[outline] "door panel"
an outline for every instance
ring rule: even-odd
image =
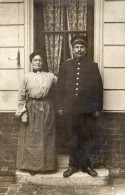
[[[20,48],[20,63],[21,63],[19,67],[18,68],[17,61],[17,55],[18,49],[16,48],[0,48],[0,69],[5,69],[5,68],[9,69],[13,69],[17,68],[16,69],[20,68],[24,68],[24,48]]]
[[[125,43],[125,36],[124,38],[125,30],[125,24],[123,23],[105,23],[104,26],[104,44],[107,45],[124,45]]]
[[[113,68],[108,69],[110,68],[105,68],[104,71],[104,89],[125,89],[125,69],[119,68],[120,69],[115,68],[111,69]]]
[[[24,70],[20,70],[22,69],[18,70],[11,70],[11,74],[10,75],[10,70],[0,70],[0,76],[1,80],[0,85],[0,90],[19,90],[20,85],[22,78],[24,74]]]
[[[24,24],[24,7],[23,3],[15,3],[11,4],[11,5],[10,7],[10,3],[5,3],[7,4],[1,4],[0,7],[0,23],[1,25],[6,24]]]
[[[104,22],[125,22],[125,1],[105,1],[105,5],[104,10],[105,14],[104,15]]]
[[[125,111],[125,91],[119,91],[121,90],[115,91],[106,91],[105,89],[104,94],[104,104],[103,108],[105,112],[105,110],[110,111],[110,110],[113,111]]]
[[[24,46],[24,26],[0,26],[0,46],[3,47],[10,47],[14,46],[12,47]],[[19,35],[19,40],[18,37],[18,33]]]
[[[104,46],[104,53],[103,57],[104,61],[104,67],[113,67],[111,68],[115,67],[120,67],[118,68],[123,67],[125,68],[125,46]]]
[[[18,101],[18,91],[0,91],[0,110],[3,111],[15,111],[17,109]]]
[[[2,2],[5,3],[17,3],[24,2],[24,0],[0,0],[1,4]]]

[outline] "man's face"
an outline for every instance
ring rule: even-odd
[[[74,57],[78,58],[84,56],[85,56],[86,52],[86,48],[85,45],[78,43],[79,44],[74,44],[73,47],[73,51]]]

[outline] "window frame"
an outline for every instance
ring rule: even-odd
[[[43,31],[39,33],[44,34],[63,34],[64,39],[63,56],[63,57],[64,62],[67,58],[66,57],[66,48],[65,39],[66,35],[71,34],[79,34],[77,33],[83,34],[87,34],[85,35],[89,38],[88,39],[87,56],[93,59],[94,57],[94,0],[88,0],[88,6],[87,4],[88,9],[87,14],[87,30],[70,30],[54,31]],[[41,45],[38,37],[40,37],[40,35],[38,35],[37,29],[37,22],[39,22],[39,18],[42,18],[39,15],[39,7],[37,7],[35,3],[38,1],[36,0],[37,1],[34,0],[34,12],[35,17],[34,21],[35,39],[35,48],[39,48],[38,49],[43,47],[43,46],[42,42]],[[43,22],[39,23],[41,30],[42,28],[42,23]],[[65,10],[65,4],[64,6],[64,12]],[[36,13],[37,11],[37,15]],[[65,19],[64,20],[65,22]]]

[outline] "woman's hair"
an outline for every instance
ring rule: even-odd
[[[45,55],[44,52],[36,50],[37,51],[32,52],[29,56],[29,59],[32,64],[32,59],[37,55],[38,55],[42,58],[43,62],[43,65],[42,70],[46,72],[48,72],[48,67],[45,59]]]

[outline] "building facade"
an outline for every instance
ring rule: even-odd
[[[99,164],[102,160],[109,167],[122,168],[125,160],[125,11],[125,0],[88,0],[88,2],[93,2],[93,23],[92,28],[93,36],[92,40],[94,45],[90,48],[90,54],[92,48],[94,61],[98,63],[100,71],[102,76],[104,89],[104,101],[103,112],[99,119],[100,143],[102,140],[103,146],[100,150],[102,150],[101,157],[96,154],[95,159]],[[17,106],[18,92],[19,86],[22,78],[25,73],[29,72],[31,68],[29,62],[29,55],[38,45],[37,31],[38,25],[36,27],[37,15],[35,7],[35,3],[40,1],[26,0],[0,0],[0,148],[1,146],[0,155],[0,173],[12,172],[16,169],[15,167],[17,144],[19,129],[19,120],[15,118],[15,111]],[[90,22],[84,31],[87,31],[87,28],[91,29],[91,22]],[[60,143],[64,141],[61,139]],[[41,21],[41,27],[42,25],[42,19]]]

